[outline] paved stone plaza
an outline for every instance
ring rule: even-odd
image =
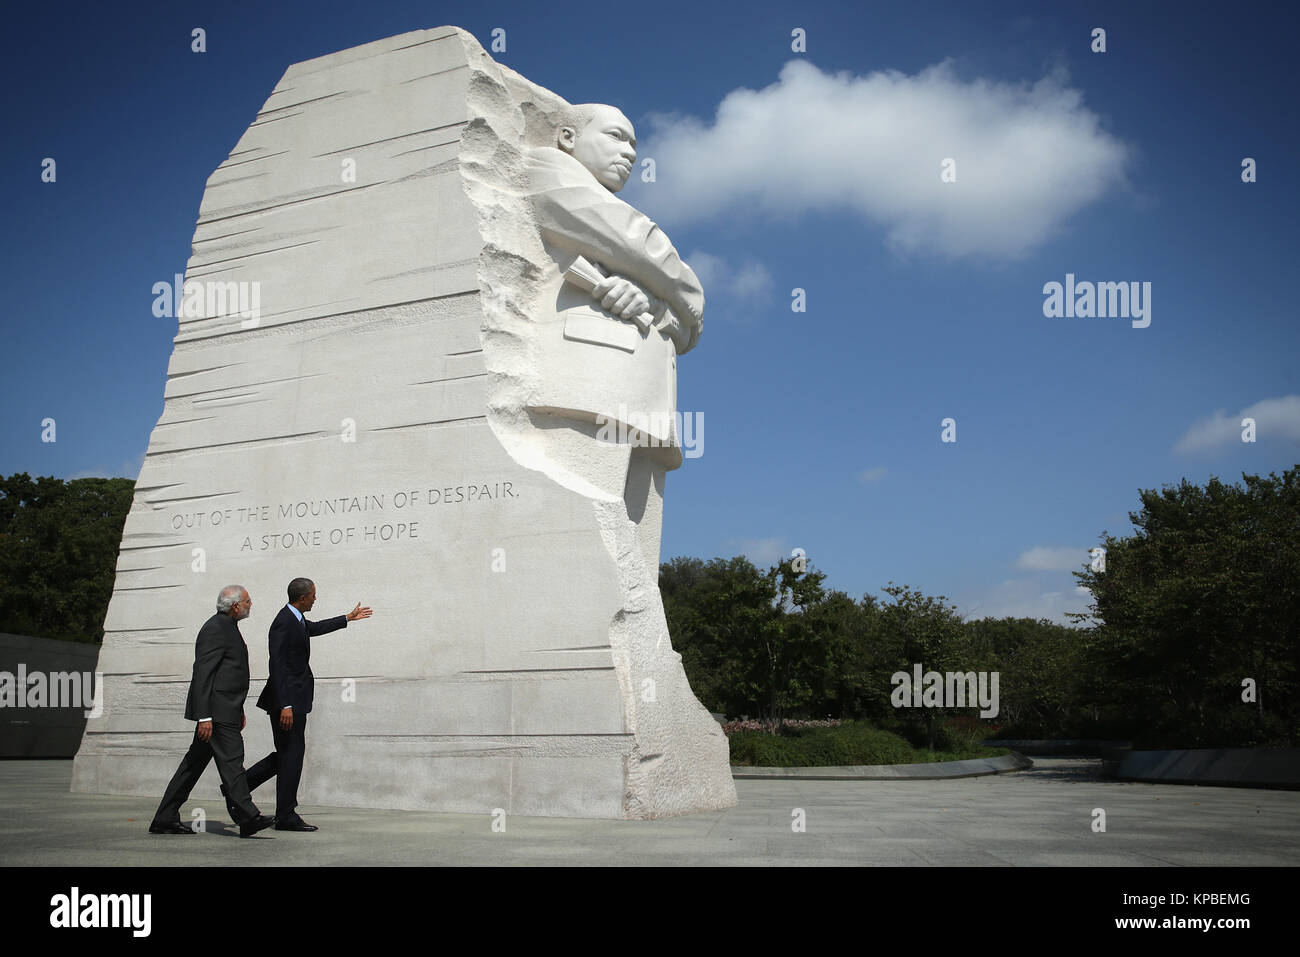
[[[301,807],[302,816],[322,829],[312,834],[270,832],[242,841],[222,807],[209,807],[209,833],[193,836],[153,836],[145,832],[157,799],[69,794],[72,767],[69,761],[0,761],[0,865],[40,866],[345,865],[1020,865],[1255,866],[1300,864],[1300,795],[1290,791],[1119,783],[1099,779],[1099,760],[1037,758],[1033,769],[1009,774],[944,781],[737,781],[740,803],[736,808],[653,821],[630,821],[511,817],[503,833],[494,833],[487,815]],[[1093,808],[1106,810],[1107,833],[1092,833]],[[791,832],[793,809],[806,811],[807,833]]]

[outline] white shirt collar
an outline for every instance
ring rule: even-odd
[[[300,622],[304,621],[304,617],[302,613],[296,607],[291,604],[286,605]]]

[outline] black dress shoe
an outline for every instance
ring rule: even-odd
[[[295,816],[294,818],[283,821],[277,819],[275,825],[276,830],[288,831],[309,832],[318,830],[317,826],[308,824],[299,817]]]
[[[156,822],[151,823],[148,830],[152,834],[194,834],[196,832],[186,825],[178,821],[164,824]]]
[[[247,838],[252,836],[260,831],[272,826],[275,822],[274,818],[264,815],[258,815],[257,817],[249,821],[239,824],[240,834],[240,838]]]

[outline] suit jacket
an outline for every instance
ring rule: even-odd
[[[286,706],[291,706],[295,714],[306,714],[311,711],[314,697],[314,677],[309,665],[311,636],[329,633],[347,625],[346,615],[317,622],[304,619],[301,623],[287,604],[280,611],[271,625],[268,636],[269,654],[269,678],[257,702],[257,707],[274,714]]]
[[[243,707],[249,687],[249,671],[247,647],[240,633],[237,622],[229,615],[217,613],[205,622],[197,635],[192,678],[187,698],[185,717],[195,721],[210,717],[213,721],[240,726],[243,718]]]

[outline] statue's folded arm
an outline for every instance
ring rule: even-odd
[[[704,303],[702,287],[694,271],[682,261],[666,234],[645,215],[609,193],[593,181],[588,184],[565,168],[570,159],[558,150],[538,150],[534,153],[553,153],[563,159],[534,159],[532,200],[542,235],[552,244],[596,260],[610,272],[630,278],[667,303],[680,320],[691,327],[700,325]],[[579,166],[582,175],[591,178]]]

